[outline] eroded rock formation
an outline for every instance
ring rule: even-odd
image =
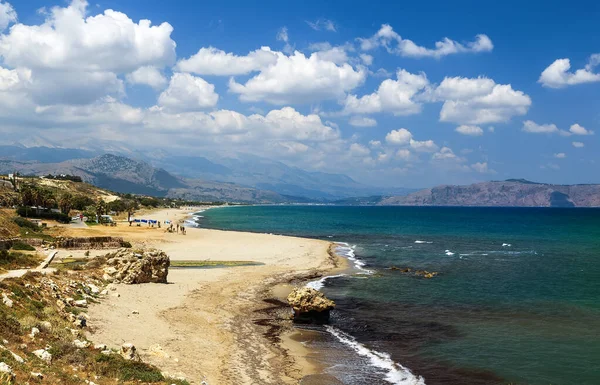
[[[330,300],[320,291],[310,288],[305,287],[295,289],[288,295],[287,300],[293,311],[295,322],[304,323],[325,323],[329,321],[330,310],[334,309],[335,305],[334,301]]]
[[[168,269],[170,265],[170,259],[165,253],[159,250],[135,251],[128,249],[120,249],[117,252],[105,255],[107,265],[104,269],[104,279],[110,282],[130,284],[153,283],[167,283]]]

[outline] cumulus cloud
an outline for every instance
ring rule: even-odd
[[[173,111],[191,111],[213,107],[217,104],[219,97],[214,91],[214,86],[203,79],[186,73],[174,73],[170,81],[169,87],[160,94],[158,101],[159,105]]]
[[[574,135],[593,135],[595,131],[589,130],[578,124],[574,124],[570,126],[569,132]]]
[[[556,60],[543,71],[538,81],[540,83],[545,87],[556,88],[563,88],[568,86],[586,83],[599,82],[600,80],[600,73],[595,73],[594,69],[600,62],[600,54],[595,54],[590,57],[587,65],[583,69],[579,69],[574,72],[570,71],[571,65],[570,60],[566,58]]]
[[[554,156],[554,158],[562,159],[566,158],[566,154],[564,153],[555,153]]]
[[[400,128],[399,130],[392,130],[387,134],[385,139],[387,143],[395,145],[400,145],[409,144],[412,137],[412,133],[408,130],[404,128]]]
[[[415,100],[416,96],[430,85],[425,73],[413,74],[403,69],[399,69],[396,75],[398,80],[387,79],[382,82],[376,92],[360,97],[356,95],[349,95],[344,102],[343,114],[369,114],[383,112],[388,112],[398,116],[416,114],[420,112],[422,108],[422,104]]]
[[[366,77],[366,71],[360,67],[356,69],[346,63],[339,65],[331,61],[322,59],[317,52],[308,57],[297,51],[292,55],[288,56],[277,51],[277,62],[263,69],[255,76],[251,78],[244,84],[238,83],[232,78],[229,83],[229,91],[239,95],[241,101],[248,102],[262,101],[277,105],[314,102],[330,99],[341,99],[350,91],[363,83]]]
[[[556,133],[560,131],[555,124],[538,124],[530,120],[528,120],[523,123],[522,131],[529,133],[539,134],[539,133],[543,134],[547,134]]]
[[[395,146],[405,146],[407,150],[411,149],[417,152],[434,152],[438,150],[438,146],[431,140],[419,141],[414,139],[412,133],[408,130],[404,128],[399,129],[390,131],[386,136],[385,139],[388,144]]]
[[[396,153],[396,157],[398,158],[406,161],[410,159],[411,155],[411,153],[409,150],[405,149],[399,149]]]
[[[583,148],[585,146],[584,143],[580,142],[572,142],[572,145],[576,148]]]
[[[10,3],[0,1],[0,32],[4,31],[10,24],[17,22],[17,14],[16,12]]]
[[[455,129],[455,131],[463,135],[472,136],[479,136],[483,135],[483,131],[479,126],[461,125]]]
[[[370,150],[366,147],[360,144],[356,143],[352,143],[350,146],[349,150],[351,155],[354,156],[366,156],[370,154]]]
[[[444,146],[437,152],[432,155],[432,160],[437,161],[463,162],[464,160],[465,159],[458,156],[453,152],[451,148]]]
[[[5,65],[15,68],[20,67],[62,70],[89,71],[109,71],[121,73],[133,71],[142,66],[150,65],[161,68],[173,64],[175,60],[175,43],[171,38],[172,26],[166,22],[154,27],[149,20],[140,20],[138,24],[124,14],[113,10],[107,10],[102,14],[86,17],[87,1],[81,0],[72,0],[68,8],[55,7],[51,9],[44,23],[40,25],[15,24],[6,35],[0,35],[0,53]]]
[[[161,89],[165,87],[167,83],[167,80],[163,74],[155,67],[149,66],[145,66],[139,68],[131,73],[126,75],[126,79],[128,83],[132,84],[136,84],[147,85],[155,89]]]
[[[226,76],[247,74],[277,63],[277,55],[268,46],[251,52],[244,56],[239,56],[232,53],[228,53],[213,47],[207,48],[202,48],[194,55],[189,58],[181,60],[176,65],[176,69],[183,72],[188,72],[200,75],[213,75]]]
[[[337,30],[334,22],[330,20],[326,19],[318,19],[314,21],[306,21],[307,24],[314,30],[318,31],[322,30],[334,32],[337,32]]]
[[[361,116],[354,116],[352,117],[351,117],[348,123],[353,126],[356,127],[373,127],[377,125],[377,121],[375,119],[367,117]]]
[[[493,44],[490,38],[483,34],[477,35],[474,41],[462,44],[449,38],[445,38],[435,43],[435,48],[428,48],[418,45],[411,40],[402,38],[390,25],[384,24],[376,34],[369,38],[358,38],[361,49],[367,51],[379,47],[383,47],[390,53],[401,56],[417,58],[428,57],[440,58],[448,55],[460,53],[469,53],[488,52],[493,50]]]
[[[437,151],[438,147],[433,140],[417,141],[411,138],[410,143],[410,147],[416,151],[419,152],[433,152]]]
[[[507,122],[513,117],[526,114],[531,104],[531,98],[521,91],[516,91],[509,85],[496,84],[492,79],[481,77],[475,78],[447,77],[433,91],[430,96],[432,100],[443,101],[444,103],[440,112],[440,121],[472,125]]]

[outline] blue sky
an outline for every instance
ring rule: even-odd
[[[239,153],[252,153],[307,169],[344,173],[368,184],[415,187],[522,177],[538,181],[561,183],[599,183],[600,87],[600,54],[600,5],[593,1],[497,2],[488,5],[478,1],[364,2],[278,2],[108,1],[88,4],[82,0],[53,1],[0,1],[0,115],[4,122],[0,129],[6,142],[43,138],[66,147],[130,148],[212,156],[234,156]],[[435,44],[447,38],[451,40],[440,50]],[[151,20],[153,28],[141,26],[141,19]]]

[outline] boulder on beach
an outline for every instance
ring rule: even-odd
[[[294,321],[300,323],[327,323],[329,319],[330,311],[335,308],[335,303],[331,300],[330,300],[321,292],[312,288],[305,287],[295,289],[288,295],[287,300],[293,311]]]
[[[168,269],[170,265],[170,259],[163,251],[157,250],[133,251],[130,249],[121,249],[116,252],[105,255],[107,267],[104,268],[104,279],[110,282],[130,284],[153,283],[167,283]]]

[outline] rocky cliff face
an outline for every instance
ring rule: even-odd
[[[464,186],[445,185],[419,191],[408,196],[394,197],[389,197],[380,201],[379,205],[435,206],[480,206],[563,207],[600,207],[600,185],[556,185],[536,183],[520,180],[503,181],[487,182]]]

